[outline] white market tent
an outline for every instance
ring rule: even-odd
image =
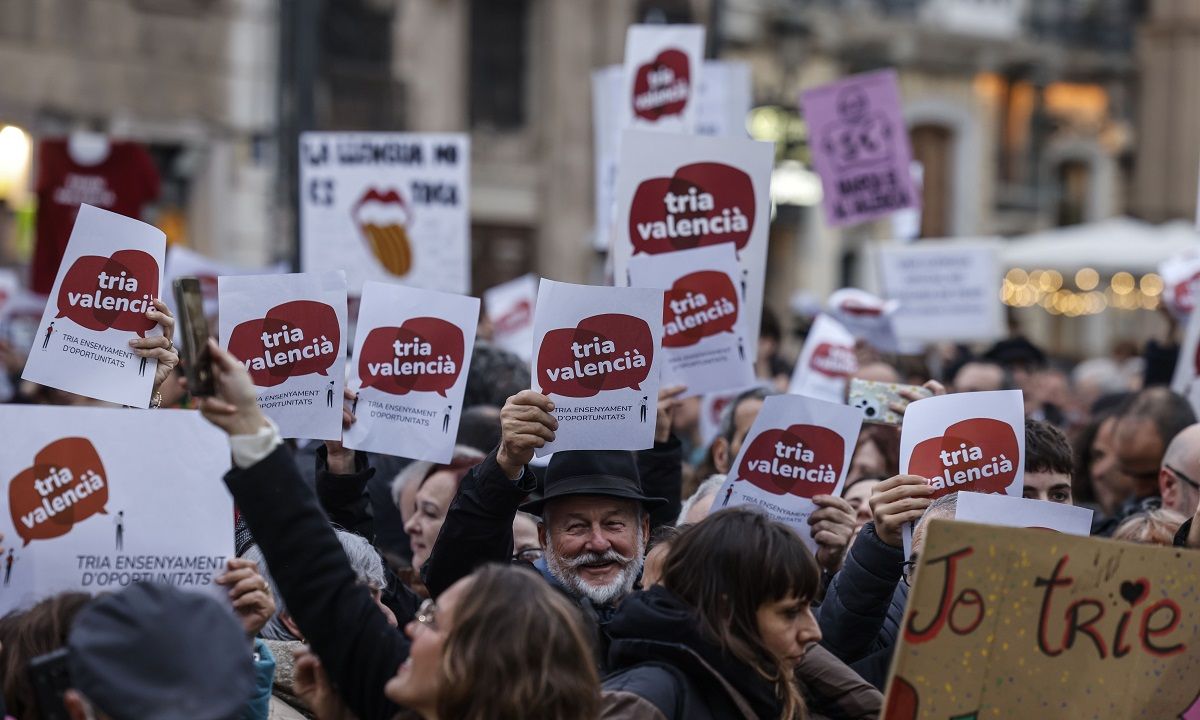
[[[1048,230],[1014,238],[998,245],[1002,268],[1056,270],[1067,276],[1084,267],[1093,268],[1103,277],[1123,270],[1137,275],[1157,271],[1160,264],[1169,258],[1187,251],[1200,249],[1200,234],[1192,224],[1179,220],[1157,225],[1126,217],[1116,217],[1092,223]]]

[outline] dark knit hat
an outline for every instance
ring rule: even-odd
[[[547,467],[543,492],[540,498],[532,500],[521,506],[522,511],[541,516],[546,502],[562,497],[584,495],[613,497],[639,501],[648,511],[668,503],[666,499],[646,497],[643,493],[633,453],[622,451],[591,451],[570,451],[554,453]]]

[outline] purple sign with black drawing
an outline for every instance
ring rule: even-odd
[[[906,126],[901,113],[896,71],[889,69],[857,75],[801,93],[801,106],[807,123],[814,166],[822,179],[826,223],[832,226],[843,226],[877,219],[903,209],[920,207],[920,197],[913,184],[910,168],[911,154]]]

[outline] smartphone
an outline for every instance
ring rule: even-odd
[[[65,647],[34,658],[27,664],[35,699],[40,711],[40,720],[69,720],[70,717],[63,703],[63,695],[71,686],[68,664],[68,651]]]
[[[201,397],[214,395],[215,390],[214,379],[208,347],[208,340],[210,336],[207,318],[204,313],[202,292],[199,280],[194,277],[182,277],[172,281],[178,316],[177,320],[182,341],[182,364],[187,378],[190,395]]]
[[[901,390],[907,390],[913,393],[920,399],[933,395],[928,389],[918,386],[892,383],[885,383],[851,378],[848,396],[848,404],[863,411],[864,422],[900,426],[903,417],[890,408],[892,404],[906,405],[911,401],[899,394]]]

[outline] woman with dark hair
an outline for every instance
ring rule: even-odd
[[[811,553],[793,530],[750,509],[725,509],[682,531],[674,541],[664,564],[660,585],[628,598],[607,628],[612,641],[609,658],[613,673],[605,681],[602,717],[629,720],[697,720],[727,718],[801,720],[808,716],[794,673],[808,649],[822,638],[809,606],[820,585],[819,569]]]
[[[8,713],[15,718],[36,718],[44,716],[38,705],[28,668],[29,660],[65,647],[72,624],[76,616],[93,598],[90,594],[79,592],[65,592],[42,600],[26,610],[12,612],[0,619],[0,667],[3,673],[3,694]]]

